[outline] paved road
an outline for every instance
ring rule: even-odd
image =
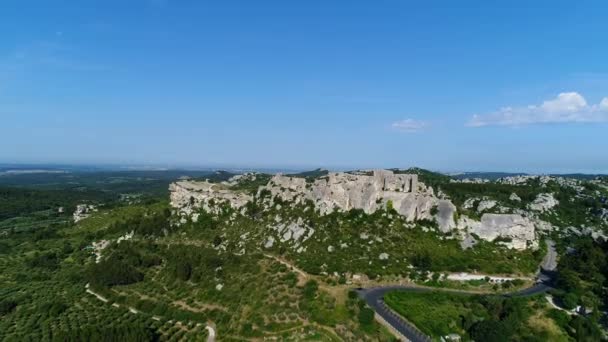
[[[427,342],[432,340],[429,337],[420,332],[414,325],[408,322],[388,308],[383,299],[385,294],[392,291],[425,292],[437,291],[466,292],[466,291],[435,288],[426,288],[410,285],[396,285],[357,290],[360,297],[363,298],[370,307],[396,330],[412,342]],[[554,276],[554,272],[557,266],[557,255],[554,242],[549,240],[547,242],[548,252],[540,266],[540,270],[537,276],[538,282],[529,288],[502,295],[506,297],[517,297],[534,295],[546,292],[552,288],[551,286]]]
[[[555,242],[551,240],[546,240],[547,248],[547,253],[545,256],[541,265],[541,269],[545,270],[546,271],[553,271],[556,269],[557,265],[557,252],[555,246]]]
[[[403,291],[420,292],[424,292],[429,291],[426,289],[404,285],[405,286],[390,286],[359,290],[359,294],[374,311],[396,330],[412,342],[423,342],[432,341],[429,337],[420,332],[414,325],[409,323],[389,309],[383,300],[384,295],[388,292],[399,290]]]

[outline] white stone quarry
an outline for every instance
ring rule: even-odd
[[[543,193],[538,195],[536,199],[531,203],[529,205],[529,209],[536,211],[543,212],[547,211],[559,204],[559,200],[555,199],[554,194],[550,193]]]

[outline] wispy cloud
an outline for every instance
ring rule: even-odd
[[[576,92],[569,92],[565,93],[560,93],[556,98],[545,101],[539,105],[530,105],[526,107],[506,107],[492,113],[473,116],[466,126],[479,127],[496,125],[501,126],[521,126],[535,124],[562,123],[587,123],[608,122],[608,97],[602,99],[599,104],[589,105],[583,96]]]
[[[428,122],[412,119],[405,119],[393,123],[391,126],[394,130],[407,133],[413,133],[418,132],[425,129],[429,126]]]

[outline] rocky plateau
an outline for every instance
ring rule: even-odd
[[[522,249],[538,247],[538,236],[534,221],[523,213],[483,213],[479,221],[462,215],[456,220],[457,208],[445,194],[437,194],[432,187],[426,185],[418,179],[418,175],[397,173],[386,169],[354,173],[334,172],[311,180],[306,178],[279,174],[274,175],[267,184],[259,187],[257,194],[270,193],[271,200],[278,197],[289,203],[300,204],[311,200],[320,215],[325,215],[335,210],[344,211],[359,209],[369,214],[381,209],[392,208],[407,221],[412,222],[423,220],[435,221],[440,233],[453,233],[458,239],[470,241],[475,238],[491,241],[498,240],[509,248]],[[247,203],[254,199],[254,194],[231,188],[246,177],[240,175],[235,179],[220,183],[184,180],[170,184],[171,205],[184,216],[191,216],[201,209],[210,212],[217,212],[219,204],[224,203],[235,209],[243,211]],[[284,241],[295,237],[303,241],[312,235],[313,230],[300,228],[297,224],[288,225],[284,224],[268,228],[280,232]],[[543,211],[549,210],[557,204],[551,194],[543,194],[532,205],[531,210]],[[497,206],[496,200],[482,199],[475,208],[479,213]],[[264,244],[271,245],[275,241],[268,238]],[[466,204],[472,206],[475,199]]]

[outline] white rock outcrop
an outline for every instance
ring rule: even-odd
[[[80,221],[90,216],[91,213],[97,211],[97,208],[93,205],[82,204],[78,204],[76,207],[75,211],[73,214],[73,219],[75,223]]]
[[[482,240],[493,241],[500,237],[506,247],[522,250],[530,247],[533,248],[538,248],[538,241],[536,237],[534,224],[528,219],[518,214],[491,214],[487,213],[482,215],[481,221],[475,221],[465,216],[461,217],[458,223],[459,229],[468,231],[468,233],[478,235]]]
[[[515,193],[512,193],[509,198],[510,201],[519,202],[521,202],[521,198]]]
[[[314,234],[314,229],[308,227],[302,223],[301,218],[296,222],[292,222],[288,224],[284,223],[281,223],[275,226],[272,226],[273,229],[277,231],[280,236],[281,242],[293,241],[297,243],[306,241],[309,238]]]
[[[227,186],[223,184],[212,183],[205,181],[201,182],[185,180],[170,184],[170,202],[173,207],[177,208],[185,214],[190,215],[195,208],[204,208],[206,211],[215,212],[219,209],[216,204],[226,203],[236,209],[243,207],[248,202],[252,200],[252,196],[246,193],[233,191]]]
[[[272,237],[268,237],[264,243],[264,248],[272,248],[275,242],[275,239]]]
[[[462,206],[465,209],[470,209],[474,208],[476,202],[479,201],[480,201],[480,199],[475,197],[470,198],[466,199]]]
[[[327,214],[335,210],[347,211],[353,209],[360,209],[367,213],[372,213],[379,209],[390,206],[409,221],[413,221],[417,219],[437,219],[441,230],[448,231],[456,226],[452,216],[456,209],[450,201],[440,199],[434,195],[433,189],[427,187],[418,181],[418,176],[414,174],[397,174],[387,170],[375,170],[369,174],[354,174],[338,172],[333,172],[310,183],[303,178],[280,175],[275,175],[266,186],[259,190],[268,190],[273,196],[278,196],[285,200],[302,203],[308,200],[312,201],[322,214]],[[432,215],[433,207],[438,209],[437,215]]]
[[[493,200],[485,199],[481,201],[480,201],[477,208],[477,212],[482,212],[493,208],[497,205],[497,201]]]
[[[414,174],[397,174],[383,169],[364,172],[352,173],[333,172],[313,180],[279,174],[272,177],[268,183],[258,189],[258,195],[266,194],[266,204],[279,210],[278,204],[273,200],[278,197],[285,201],[300,204],[312,202],[321,215],[329,214],[335,210],[344,211],[359,209],[369,214],[381,209],[391,207],[409,222],[426,219],[436,221],[440,230],[445,233],[451,232],[455,229],[461,230],[454,236],[465,240],[469,234],[475,234],[482,239],[491,241],[499,237],[503,238],[503,243],[511,248],[522,249],[536,246],[535,227],[530,220],[519,214],[483,214],[479,222],[463,215],[456,223],[454,219],[457,209],[448,198],[440,193],[436,194],[433,189],[418,181],[418,176]],[[244,192],[231,190],[227,184],[189,181],[179,181],[170,185],[171,197],[171,205],[184,215],[192,215],[197,208],[202,208],[208,211],[217,212],[219,203],[225,203],[235,209],[241,209],[254,197]],[[314,229],[303,222],[302,218],[286,219],[277,215],[268,227],[275,232],[273,238],[260,243],[269,249],[278,241],[290,244],[297,248],[314,234]],[[465,204],[482,212],[497,207],[497,202],[486,197],[467,200]],[[369,238],[368,232],[360,232],[360,238],[364,240]],[[544,201],[543,207],[551,207],[551,201]],[[467,242],[466,247],[473,245]]]
[[[95,256],[95,262],[97,263],[101,262],[102,258],[102,251],[108,247],[111,243],[111,241],[107,240],[99,240],[101,241],[94,242],[92,243],[92,247],[93,253]]]
[[[531,203],[529,205],[529,209],[536,211],[543,212],[547,211],[559,204],[559,202],[552,193],[543,193],[538,195],[536,199]]]

